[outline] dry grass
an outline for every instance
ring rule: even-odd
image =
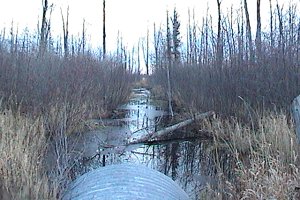
[[[67,58],[62,55],[60,49],[55,48],[49,44],[49,48],[41,55],[38,51],[38,46],[34,38],[40,36],[28,35],[26,41],[20,40],[8,40],[4,33],[0,41],[0,173],[0,199],[59,199],[61,193],[70,179],[71,168],[74,163],[67,137],[74,132],[83,132],[87,129],[86,122],[90,119],[97,119],[108,116],[113,110],[127,99],[131,91],[131,87],[134,77],[126,67],[126,63],[119,62],[122,58],[115,58],[107,56],[106,60],[99,60],[99,55],[93,54],[91,50],[87,50],[84,54],[80,51],[75,51]],[[11,37],[20,38],[15,33],[11,33]],[[53,164],[49,170],[49,163]]]
[[[2,188],[2,195],[0,195],[0,199],[55,199],[58,191],[56,186],[48,178],[44,170],[43,161],[45,152],[47,148],[47,143],[45,135],[45,128],[42,118],[31,119],[21,116],[20,113],[13,113],[9,110],[0,111],[0,129],[1,133],[0,138],[0,163]]]
[[[260,117],[258,121],[258,128],[254,130],[250,126],[240,124],[237,120],[230,120],[224,121],[217,119],[206,123],[206,127],[214,129],[215,135],[215,144],[217,151],[226,151],[231,154],[235,161],[234,174],[234,180],[227,179],[221,166],[218,171],[222,178],[217,189],[207,189],[204,194],[217,199],[225,198],[230,199],[299,199],[300,176],[298,166],[298,160],[299,149],[294,131],[294,127],[289,122],[285,114],[277,114],[272,113]]]

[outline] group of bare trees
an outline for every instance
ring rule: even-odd
[[[72,54],[76,54],[75,53],[77,47],[77,52],[85,53],[86,47],[86,32],[85,23],[86,25],[85,19],[83,19],[82,28],[82,32],[80,40],[76,42],[72,36],[72,40],[70,43],[69,28],[69,7],[68,5],[65,16],[61,7],[60,11],[61,11],[62,26],[63,36],[63,52],[65,58],[68,58],[70,54],[70,44],[71,42]],[[39,31],[39,42],[38,40],[39,48],[39,55],[43,55],[47,49],[47,46],[51,46],[51,17],[54,5],[53,4],[49,4],[48,0],[42,0],[42,14],[41,23]],[[106,2],[107,1],[103,0],[103,30],[103,34],[102,41],[103,39],[102,48],[102,59],[106,58]],[[58,43],[56,48],[61,48]],[[57,43],[61,42],[58,39]]]
[[[222,0],[216,0],[218,16],[216,31],[210,13],[203,17],[201,25],[196,23],[195,14],[189,11],[189,17],[186,41],[184,45],[177,54],[175,42],[170,43],[170,38],[176,36],[173,15],[173,32],[168,31],[168,21],[164,32],[162,26],[158,29],[154,25],[154,41],[153,64],[155,81],[164,85],[167,91],[171,88],[171,92],[175,94],[185,103],[189,106],[199,110],[213,109],[229,115],[240,115],[237,109],[242,107],[246,102],[256,109],[281,108],[287,109],[292,99],[300,93],[299,66],[300,22],[296,3],[291,2],[285,7],[277,2],[269,1],[270,12],[269,30],[262,30],[261,9],[261,0],[256,0],[256,32],[255,39],[252,38],[252,27],[247,0],[240,0],[240,7],[235,11],[232,7],[228,13],[222,13]],[[168,76],[170,76],[171,86],[168,86]],[[165,71],[169,71],[171,75],[166,75]],[[177,33],[183,32],[179,28]]]

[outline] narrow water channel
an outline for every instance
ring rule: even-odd
[[[119,108],[120,112],[125,113],[125,117],[121,119],[115,119],[110,121],[107,126],[96,131],[86,134],[87,139],[85,145],[87,152],[97,151],[97,156],[90,157],[82,162],[77,170],[79,175],[96,168],[113,164],[126,163],[135,163],[143,165],[159,171],[170,177],[182,187],[188,194],[191,199],[200,199],[199,195],[202,189],[209,183],[214,184],[214,180],[211,175],[215,174],[215,167],[209,155],[208,150],[210,145],[204,141],[180,141],[154,145],[147,145],[139,144],[128,146],[124,145],[136,140],[149,132],[153,132],[164,127],[163,120],[167,113],[160,106],[156,105],[155,100],[151,98],[151,92],[143,87],[132,91],[132,95],[130,101]]]

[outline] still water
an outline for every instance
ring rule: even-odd
[[[142,144],[126,145],[139,139],[148,133],[157,131],[165,126],[164,122],[167,114],[162,107],[158,106],[152,98],[150,91],[144,88],[139,88],[132,91],[131,98],[128,103],[118,108],[119,112],[125,113],[123,118],[119,119],[113,119],[109,126],[105,126],[97,131],[92,133],[94,139],[90,139],[85,146],[92,152],[96,149],[97,154],[88,156],[77,163],[77,176],[96,168],[113,164],[126,163],[135,163],[143,165],[159,171],[170,177],[186,191],[191,199],[199,199],[200,192],[206,187],[208,183],[214,185],[216,181],[215,176],[216,169],[215,164],[211,158],[210,146],[209,142],[200,140],[190,141],[168,142],[163,144],[147,145]],[[119,123],[112,123],[112,121],[117,122]],[[226,156],[222,158],[226,160]]]

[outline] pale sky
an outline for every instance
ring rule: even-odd
[[[217,23],[216,0],[106,0],[107,26],[107,47],[109,51],[116,49],[116,41],[118,30],[122,34],[124,41],[130,46],[136,44],[139,39],[146,35],[148,26],[152,37],[153,23],[160,24],[166,22],[166,9],[172,10],[176,5],[182,26],[182,32],[186,32],[185,24],[187,24],[187,18],[188,8],[195,10],[197,21],[202,22],[202,17],[206,15],[207,6],[209,6],[209,12],[212,14],[214,22]],[[62,24],[60,12],[61,7],[65,13],[68,5],[70,6],[70,10],[69,29],[71,34],[77,35],[81,33],[83,17],[86,21],[86,29],[93,47],[102,47],[102,0],[48,0],[50,5],[53,2],[54,6],[52,17],[52,27],[53,35],[62,35]],[[0,31],[5,27],[9,29],[13,19],[15,27],[18,26],[20,33],[27,26],[32,32],[37,29],[37,24],[40,19],[42,7],[41,4],[42,0],[0,0],[1,4],[0,11]],[[269,18],[269,0],[262,0],[262,11],[263,27],[267,27],[267,21]],[[256,0],[248,0],[249,11],[252,22],[252,27],[255,28]],[[240,0],[223,0],[222,5],[223,13],[227,13],[227,11],[232,4],[236,7],[240,5]],[[278,0],[281,5],[286,3],[285,8],[290,0]],[[273,0],[274,6],[275,9],[276,0]],[[299,0],[294,0],[294,2],[299,2]]]

